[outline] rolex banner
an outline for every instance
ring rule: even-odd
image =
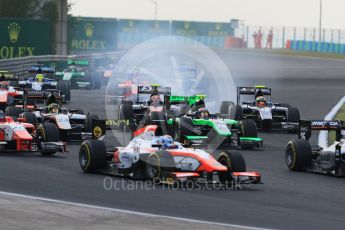
[[[180,36],[201,36],[216,37],[220,37],[233,36],[234,32],[232,28],[230,27],[230,23],[212,22],[203,22],[181,21],[172,21],[172,34]]]
[[[118,20],[114,19],[79,17],[70,17],[68,23],[68,48],[69,54],[79,54],[97,52],[107,52],[116,50],[117,38],[117,21]]]
[[[43,55],[51,53],[50,32],[50,24],[48,20],[15,19],[0,19],[0,59],[5,59],[22,57],[36,55]]]
[[[124,19],[120,19],[118,26],[118,48],[123,49],[129,48],[144,41],[161,36],[165,36],[169,35],[169,21],[151,20],[140,20]]]

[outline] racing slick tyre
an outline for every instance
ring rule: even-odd
[[[300,116],[299,109],[296,107],[290,107],[289,109],[288,107],[287,121],[289,122],[293,122],[298,123],[300,120]]]
[[[290,141],[289,142],[286,148],[285,156],[287,167],[292,171],[301,171],[305,170],[306,167],[310,166],[312,159],[312,149],[310,143],[305,140],[297,139]]]
[[[105,169],[107,166],[107,155],[106,148],[105,144],[101,141],[97,140],[85,140],[81,145],[79,152],[79,162],[80,166],[85,173],[91,173],[101,169]]]
[[[253,120],[249,119],[245,119],[240,122],[241,132],[242,137],[256,137],[258,136],[258,132],[256,124]]]
[[[292,107],[290,104],[286,103],[281,103],[280,102],[279,107],[284,107],[288,108]]]
[[[90,132],[92,133],[93,129],[92,131],[93,127],[93,120],[97,120],[101,118],[98,115],[94,114],[88,114],[87,117],[86,131],[89,132]]]
[[[246,165],[245,161],[243,157],[240,153],[234,152],[231,153],[227,151],[222,151],[218,156],[217,161],[224,166],[228,167],[228,172],[219,172],[218,177],[219,175],[219,180],[220,182],[225,184],[230,182],[234,179],[233,178],[231,174],[233,172],[245,172],[246,170]]]
[[[35,126],[34,127],[38,126],[37,125],[37,118],[35,114],[36,113],[29,112],[25,112],[21,114],[20,113],[19,117],[24,118],[26,118],[26,123],[29,123]]]
[[[159,180],[163,179],[164,180],[169,174],[170,173],[176,171],[175,161],[169,152],[162,150],[161,150],[154,153],[150,153],[148,157],[147,156],[146,166],[146,170],[147,178],[151,180]]]
[[[68,88],[68,95],[66,95],[67,97],[66,98],[68,102],[71,100],[71,87],[72,89],[71,82],[70,81],[66,81]]]
[[[77,114],[84,115],[84,110],[82,109],[78,109]]]
[[[101,78],[101,74],[99,72],[95,72],[93,78],[94,76],[93,84],[94,82],[94,88],[96,89],[100,89],[102,85]]]
[[[39,139],[39,143],[38,143],[41,148],[42,149],[41,141],[44,142],[59,142],[60,140],[60,135],[59,130],[55,124],[54,123],[46,122],[42,123],[44,124],[39,125],[36,131]],[[55,150],[41,150],[41,154],[44,155],[51,155],[56,153],[57,151]]]
[[[120,102],[122,103],[120,104],[128,104],[133,105],[133,101],[128,101],[124,100]]]
[[[229,110],[229,119],[237,120],[239,120],[237,121],[242,120],[242,115],[243,115],[242,111],[242,107],[238,105],[232,104],[234,105],[230,105]]]
[[[62,80],[63,81],[58,81],[57,84],[57,91],[58,89],[61,93],[61,95],[64,95],[64,100],[63,98],[62,103],[68,103],[68,98],[67,100],[69,93],[68,83],[66,81]]]
[[[181,117],[177,123],[175,119],[174,121],[174,125],[173,132],[174,140],[183,143],[185,140],[185,136],[190,136],[195,135],[194,130],[192,119],[184,117]]]
[[[120,104],[119,111],[119,120],[130,120],[133,116],[133,111],[132,104],[128,103],[122,104],[124,103]]]
[[[234,102],[230,101],[222,101],[221,103],[220,110],[220,114],[223,115],[229,115],[230,109],[230,105],[234,105]]]
[[[22,108],[17,107],[13,106],[8,106],[5,111],[5,113],[8,117],[9,116],[13,117],[18,118],[19,116],[22,112]]]

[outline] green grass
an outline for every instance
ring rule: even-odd
[[[333,120],[345,120],[345,105],[343,105],[341,109],[338,112]],[[332,131],[330,133],[329,131],[329,136],[328,143],[330,144],[334,142],[335,140],[335,133],[336,132]]]
[[[276,50],[272,50],[272,54],[273,53],[281,55],[299,56],[306,57],[312,57],[323,58],[340,59],[345,59],[345,55],[341,54],[329,53],[309,52],[294,51],[290,50],[283,49],[280,49]]]

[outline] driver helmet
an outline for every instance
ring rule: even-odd
[[[55,103],[50,103],[52,104],[48,105],[48,111],[51,113],[58,113],[59,111],[59,105]]]
[[[197,112],[197,117],[198,115],[199,119],[205,119],[209,118],[210,114],[208,110],[204,108],[200,108]]]
[[[159,141],[162,146],[162,149],[167,149],[171,147],[172,145],[173,147],[174,142],[171,136],[169,135],[163,135],[165,136],[161,136]]]
[[[160,96],[158,92],[153,92],[155,93],[152,93],[150,97],[151,103],[153,105],[160,105],[158,104],[162,101],[161,100]]]
[[[265,107],[266,105],[266,98],[264,96],[260,96],[256,98],[256,105],[259,107]]]
[[[40,73],[38,73],[38,75],[37,73],[35,77],[37,81],[38,82],[43,82],[44,78],[44,75]]]

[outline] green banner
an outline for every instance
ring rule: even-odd
[[[17,19],[0,19],[0,59],[5,59],[36,55],[43,55],[51,53],[50,32],[50,24],[48,20]]]
[[[118,20],[114,19],[79,17],[70,17],[68,24],[68,48],[70,54],[75,54],[97,52],[102,52],[115,51],[117,46],[117,21]]]
[[[172,34],[174,35],[185,36],[201,36],[216,37],[220,37],[233,36],[234,32],[232,28],[230,27],[230,23],[212,22],[201,22],[181,21],[172,21]]]
[[[132,33],[149,34],[158,36],[159,35],[169,35],[169,21],[141,20],[121,19],[119,21],[119,30],[117,31],[124,33]]]

